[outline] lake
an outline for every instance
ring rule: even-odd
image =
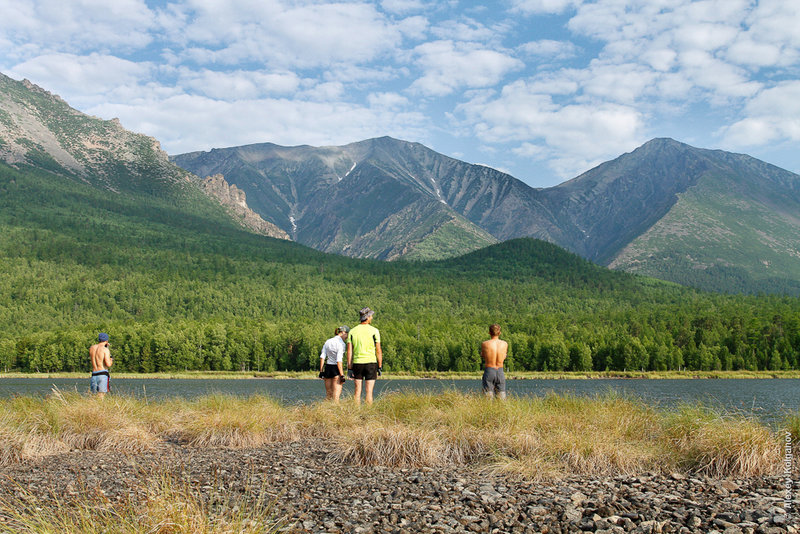
[[[520,396],[545,395],[549,393],[560,393],[591,396],[612,392],[639,399],[654,406],[669,408],[684,403],[704,403],[725,414],[738,414],[753,415],[767,422],[778,422],[790,411],[796,412],[800,406],[800,379],[540,379],[524,380],[508,380],[509,395]],[[156,399],[171,397],[189,398],[216,393],[244,396],[259,394],[271,396],[286,404],[312,403],[324,397],[324,387],[321,380],[301,379],[112,379],[113,393]],[[54,386],[63,391],[87,392],[89,379],[0,378],[0,397],[19,395],[43,396],[49,394]],[[394,380],[386,378],[376,382],[376,397],[397,391],[439,392],[445,390],[454,390],[462,392],[480,392],[480,380],[452,380],[410,379]],[[353,385],[348,381],[343,395],[352,395]]]

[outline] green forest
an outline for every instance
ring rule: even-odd
[[[253,235],[237,227],[220,208],[189,188],[119,192],[33,168],[14,168],[0,163],[0,371],[86,371],[89,367],[87,349],[101,330],[110,333],[114,370],[138,372],[189,370],[307,370],[316,367],[321,346],[339,324],[354,325],[359,307],[368,306],[376,310],[374,325],[381,330],[385,367],[388,371],[479,370],[478,349],[490,323],[498,322],[511,349],[507,370],[775,370],[800,368],[800,298],[773,295],[753,296],[710,293],[602,268],[548,243],[530,239],[508,241],[453,259],[434,262],[380,262],[329,255],[289,242]]]

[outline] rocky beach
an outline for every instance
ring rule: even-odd
[[[154,479],[171,477],[208,506],[245,506],[261,497],[268,505],[277,531],[321,533],[436,532],[484,532],[489,533],[544,532],[651,533],[656,532],[795,533],[798,526],[796,511],[784,508],[785,480],[781,477],[753,477],[745,479],[718,479],[686,473],[654,473],[608,477],[566,476],[557,480],[538,481],[477,466],[423,468],[346,465],[335,460],[328,440],[316,438],[274,443],[250,449],[200,448],[165,442],[146,452],[129,453],[77,450],[0,468],[0,500],[5,503],[27,502],[35,508],[63,506],[83,495],[101,508],[145,499]],[[0,531],[15,532],[4,516]],[[796,480],[793,489],[795,500],[800,488]]]

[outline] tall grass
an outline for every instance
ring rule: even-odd
[[[76,498],[66,501],[56,495],[44,502],[22,488],[13,499],[0,499],[0,532],[51,534],[77,534],[91,532],[114,534],[136,534],[144,532],[155,534],[191,533],[202,534],[244,533],[249,534],[276,532],[283,525],[271,512],[271,504],[263,499],[264,492],[253,492],[213,505],[195,494],[186,482],[178,482],[168,474],[152,479],[144,499],[117,503],[110,502],[103,494],[86,491]]]
[[[397,466],[423,466],[476,465],[486,469],[512,472],[537,479],[575,474],[592,476],[680,470],[718,476],[753,476],[779,472],[781,465],[782,436],[757,421],[746,417],[723,417],[703,407],[684,407],[671,412],[653,409],[640,402],[611,394],[594,398],[560,395],[492,402],[480,396],[451,392],[436,394],[402,393],[385,395],[371,405],[321,403],[287,408],[271,399],[258,396],[246,398],[214,395],[192,400],[173,399],[154,402],[128,397],[107,396],[104,400],[57,392],[43,399],[24,397],[0,401],[0,463],[8,464],[76,449],[114,450],[133,453],[154,448],[162,441],[178,442],[190,447],[244,448],[310,438],[323,438],[331,445],[330,458],[347,464]]]

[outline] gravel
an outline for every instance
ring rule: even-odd
[[[130,454],[96,451],[74,451],[0,469],[0,498],[9,501],[25,493],[42,499],[46,503],[101,491],[110,502],[144,499],[149,481],[166,475],[186,482],[194,494],[208,502],[232,503],[265,498],[284,532],[367,533],[402,532],[565,533],[594,532],[598,534],[680,532],[726,533],[798,533],[797,511],[784,509],[785,480],[776,476],[738,480],[719,480],[680,473],[598,478],[569,476],[549,483],[534,482],[518,476],[493,473],[479,467],[414,468],[338,465],[330,459],[325,441],[314,439],[243,450],[191,448],[176,444],[162,444],[153,452]],[[800,484],[795,482],[793,494],[800,495]]]

